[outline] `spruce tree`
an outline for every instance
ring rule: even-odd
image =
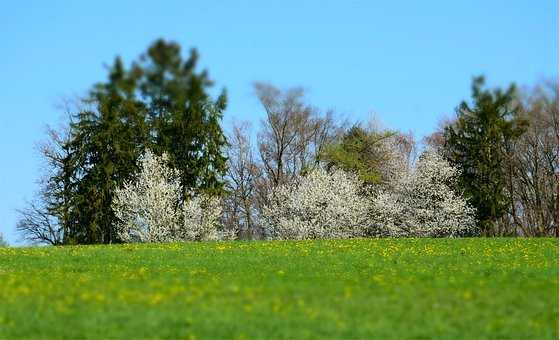
[[[85,110],[75,114],[70,127],[70,138],[67,147],[69,151],[68,167],[64,174],[72,184],[71,194],[64,203],[68,208],[68,214],[65,239],[65,243],[109,243],[117,241],[114,226],[115,217],[111,209],[111,203],[115,190],[127,180],[137,171],[136,161],[148,142],[148,131],[145,119],[145,108],[142,103],[135,100],[133,82],[125,72],[121,61],[117,58],[109,73],[109,82],[97,85],[86,101],[94,107],[90,110]]]
[[[499,233],[496,227],[497,220],[505,214],[508,204],[508,199],[505,193],[505,175],[503,167],[505,147],[510,142],[522,134],[524,122],[516,118],[518,108],[516,104],[516,89],[513,84],[505,91],[497,88],[493,90],[484,89],[484,77],[475,77],[472,84],[472,105],[462,102],[456,110],[457,117],[456,121],[445,128],[445,145],[444,150],[449,160],[460,168],[461,174],[458,183],[458,189],[462,191],[476,209],[478,225],[482,233],[486,235],[494,235]]]
[[[198,57],[196,50],[191,50],[189,58],[185,60],[181,57],[181,46],[158,39],[141,58],[139,63],[134,66],[134,70],[141,75],[138,81],[140,92],[148,111],[151,130],[152,144],[159,155],[165,152],[170,156],[170,166],[179,170],[184,190],[192,189],[214,195],[218,195],[224,193],[223,178],[226,168],[226,159],[222,151],[226,144],[226,140],[220,125],[223,112],[226,106],[226,96],[224,91],[214,102],[206,91],[212,84],[206,71],[196,72]]]
[[[223,155],[223,147],[227,144],[220,125],[227,98],[223,92],[214,102],[206,91],[212,84],[206,71],[196,72],[198,54],[192,49],[189,59],[183,60],[179,45],[158,40],[128,70],[118,57],[109,71],[108,80],[95,86],[84,102],[88,108],[73,114],[69,129],[69,137],[62,147],[66,154],[49,182],[56,183],[56,202],[48,208],[62,225],[65,243],[110,243],[119,241],[115,230],[116,218],[111,208],[111,203],[116,189],[138,171],[137,160],[147,147],[159,154],[166,153],[170,156],[170,165],[179,171],[184,191],[183,198],[187,200],[191,190],[217,195],[223,193],[223,178],[226,168],[226,159]]]

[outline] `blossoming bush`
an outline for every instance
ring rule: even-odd
[[[374,225],[377,232],[380,236],[409,237],[437,237],[466,235],[475,233],[475,211],[464,198],[454,193],[451,187],[458,175],[458,170],[453,167],[436,152],[428,150],[421,155],[414,170],[404,172],[395,178],[390,190],[385,190],[373,199]]]
[[[233,238],[233,234],[221,231],[219,227],[219,222],[222,212],[222,207],[221,203],[218,199],[210,197],[206,195],[197,195],[183,204],[182,211],[182,228],[178,231],[180,240],[210,240],[229,239]]]
[[[167,155],[160,157],[147,150],[140,159],[140,170],[135,179],[125,183],[123,187],[116,190],[112,206],[118,221],[116,228],[120,239],[125,242],[163,242],[201,240],[212,240],[220,238],[219,225],[219,220],[221,213],[221,207],[219,199],[201,195],[195,195],[189,200],[181,201],[181,187],[178,172],[166,165]]]
[[[368,200],[361,195],[362,184],[356,176],[340,170],[328,171],[319,168],[302,177],[298,177],[293,183],[282,185],[275,189],[269,196],[269,204],[263,209],[262,220],[265,236],[269,239],[307,239],[330,238],[347,238],[361,236],[366,234],[369,208]]]

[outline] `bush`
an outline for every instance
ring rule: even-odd
[[[269,239],[307,239],[330,238],[346,238],[362,236],[367,232],[367,227],[369,204],[366,198],[360,195],[363,184],[355,175],[346,173],[342,170],[326,171],[319,168],[302,177],[298,177],[294,182],[277,187],[269,196],[269,204],[263,209],[262,219],[265,237]]]
[[[470,235],[475,233],[475,211],[464,198],[456,194],[452,188],[460,171],[453,167],[436,152],[429,150],[421,155],[414,170],[405,172],[395,178],[390,190],[383,191],[373,199],[374,223],[376,232],[379,236],[410,237],[437,237]]]
[[[234,237],[234,234],[222,232],[219,228],[219,222],[222,212],[221,200],[204,195],[194,196],[194,197],[183,204],[182,213],[182,227],[179,232],[181,240],[207,240],[230,239]]]
[[[126,182],[122,188],[117,189],[113,203],[113,209],[118,220],[117,227],[117,232],[121,240],[125,242],[165,242],[219,239],[221,235],[218,230],[221,207],[219,199],[203,195],[192,195],[193,198],[181,199],[181,187],[178,172],[166,165],[167,159],[166,155],[159,157],[147,150],[139,160],[140,164],[140,170],[134,181]]]

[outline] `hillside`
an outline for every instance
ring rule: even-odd
[[[551,239],[358,239],[290,242],[233,242],[26,248],[0,248],[0,338],[24,337],[61,338],[210,338],[372,338],[446,337],[459,338],[559,338],[559,241]]]

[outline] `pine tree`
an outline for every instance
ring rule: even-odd
[[[71,184],[71,192],[67,200],[63,202],[67,207],[67,213],[65,243],[110,243],[116,241],[116,234],[113,227],[115,218],[111,208],[111,204],[115,189],[121,185],[137,171],[136,161],[143,150],[148,140],[148,132],[145,120],[145,109],[142,103],[135,100],[133,83],[125,73],[121,61],[117,58],[109,74],[109,82],[105,84],[97,84],[87,101],[95,107],[91,110],[85,110],[76,114],[70,126],[70,139],[66,146],[68,150],[68,167],[63,174]]]
[[[135,65],[135,70],[140,74],[139,87],[148,110],[153,140],[153,149],[159,154],[167,153],[170,158],[170,166],[179,170],[182,188],[198,190],[213,195],[224,194],[223,182],[226,168],[226,159],[222,151],[226,144],[226,140],[220,125],[222,114],[226,106],[226,95],[224,91],[214,102],[206,91],[212,84],[206,71],[196,72],[198,57],[196,50],[191,50],[188,60],[182,60],[179,45],[159,40],[152,45],[141,59],[141,63]]]
[[[516,118],[516,89],[513,84],[505,91],[500,89],[488,90],[483,88],[485,82],[483,77],[477,77],[473,79],[472,90],[473,106],[463,101],[456,110],[457,116],[456,122],[445,128],[445,144],[444,151],[449,160],[462,171],[458,183],[459,190],[463,191],[471,204],[476,208],[479,227],[482,233],[486,235],[493,235],[499,233],[496,227],[496,222],[506,211],[508,205],[505,190],[505,175],[503,167],[505,146],[512,140],[521,135],[524,129],[522,121]]]
[[[80,111],[72,116],[67,140],[60,146],[65,156],[57,164],[47,188],[54,191],[45,197],[55,198],[48,202],[48,210],[62,226],[65,243],[110,243],[119,241],[115,228],[116,218],[111,206],[115,190],[132,177],[138,170],[137,160],[147,147],[159,154],[169,154],[169,165],[178,170],[184,190],[183,196],[186,200],[193,190],[212,195],[223,194],[223,178],[226,168],[226,159],[222,151],[226,143],[220,124],[227,99],[224,92],[214,102],[206,91],[212,84],[206,71],[196,72],[198,56],[194,49],[187,60],[182,59],[179,45],[158,40],[129,69],[125,68],[120,58],[116,59],[109,71],[108,80],[94,86],[90,94],[83,102],[88,108]]]

